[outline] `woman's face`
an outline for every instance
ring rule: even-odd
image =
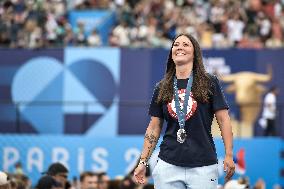
[[[181,36],[180,36],[174,41],[172,49],[172,58],[175,64],[177,65],[181,65],[189,63],[193,61],[194,55],[194,50],[193,45],[189,38],[183,35]]]

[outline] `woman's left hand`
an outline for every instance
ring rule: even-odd
[[[225,179],[226,181],[230,180],[230,179],[233,175],[235,171],[235,164],[233,160],[233,157],[231,156],[225,156],[224,163],[224,170],[226,173]]]

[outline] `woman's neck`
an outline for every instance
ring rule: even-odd
[[[190,74],[192,71],[192,64],[186,64],[184,65],[176,65],[176,75],[177,79],[185,79],[189,78]]]

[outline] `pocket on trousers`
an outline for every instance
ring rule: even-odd
[[[152,176],[156,174],[157,170],[159,165],[160,159],[158,159],[156,164],[152,172]]]

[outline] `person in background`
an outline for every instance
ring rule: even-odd
[[[98,189],[98,175],[95,174],[95,173],[88,171],[81,173],[80,178],[80,189]]]
[[[0,171],[0,189],[11,189],[10,182],[9,183],[9,178],[8,174],[7,174],[4,172]]]
[[[98,189],[108,189],[108,183],[110,179],[108,175],[104,172],[100,172],[102,173],[98,173]]]
[[[265,94],[264,100],[262,118],[264,121],[264,123],[262,125],[264,129],[264,135],[267,136],[276,136],[276,128],[275,124],[277,105],[276,96],[278,95],[279,91],[279,90],[276,86],[272,86],[274,87],[271,87],[266,95]]]
[[[38,189],[63,189],[61,184],[55,180],[52,176],[48,175],[45,175],[41,177],[38,182],[35,188]]]
[[[21,162],[17,162],[15,165],[15,174],[18,175],[23,175],[24,173]]]
[[[52,176],[55,180],[61,184],[64,189],[66,185],[66,184],[68,180],[67,181],[68,177],[68,169],[62,164],[58,162],[56,163],[54,163],[50,165],[47,172],[46,173],[47,175]]]

